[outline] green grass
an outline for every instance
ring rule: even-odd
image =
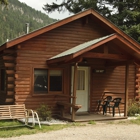
[[[43,133],[50,131],[53,131],[63,129],[68,127],[83,126],[83,124],[79,123],[66,123],[68,124],[58,125],[53,125],[49,126],[45,125],[41,125],[42,129],[41,127],[41,130],[37,124],[34,129],[29,128],[25,126],[23,127],[12,127],[0,128],[0,138],[4,138],[13,137],[24,135],[28,135],[40,133],[42,132]],[[7,121],[0,121],[0,127],[7,126],[21,125],[21,123],[17,121],[9,121],[5,120]]]
[[[90,124],[95,125],[96,123],[96,122],[92,120],[87,123]]]
[[[25,126],[26,127],[17,127],[5,128],[1,128],[0,131],[0,138],[4,138],[13,137],[24,135],[28,135],[40,133],[44,133],[46,132],[59,130],[69,127],[75,127],[86,126],[86,124],[96,125],[95,124],[97,123],[94,121],[90,121],[86,123],[81,123],[77,122],[69,123],[61,125],[53,125],[49,126],[45,125],[41,125],[42,129],[41,127],[41,130],[37,124],[34,129],[29,128]],[[140,117],[137,117],[137,119],[130,120],[126,120],[112,121],[108,121],[105,123],[110,124],[127,124],[125,125],[130,124],[135,124],[140,125]],[[8,126],[21,125],[21,123],[17,121],[9,121],[5,120],[7,121],[0,121],[0,127],[4,126]]]
[[[120,120],[112,121],[108,121],[107,124],[135,124],[140,125],[140,116],[135,119],[133,119],[127,120],[129,119],[125,120]]]
[[[138,117],[136,118],[138,119],[134,119],[130,120],[130,123],[136,124],[140,125],[140,116]]]

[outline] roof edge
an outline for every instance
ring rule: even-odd
[[[14,39],[8,42],[4,43],[1,47],[4,45],[5,45],[7,49],[8,48],[10,47],[18,44],[32,38],[36,36],[44,33],[51,30],[66,24],[78,19],[82,17],[92,13],[92,9],[90,9],[92,8],[88,9],[84,11],[80,12],[76,14],[61,20],[48,25],[34,31],[24,35],[20,37]]]

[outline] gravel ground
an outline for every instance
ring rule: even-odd
[[[95,125],[87,124],[84,126],[78,126],[62,129],[64,130],[50,131],[52,132],[34,134],[32,135],[26,135],[18,137],[10,138],[0,138],[0,140],[139,140],[140,138],[140,125],[128,124],[112,124],[102,123],[98,123]]]

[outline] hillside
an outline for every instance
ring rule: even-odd
[[[9,0],[9,4],[7,8],[5,8],[1,6],[0,9],[0,45],[4,43],[8,40],[10,40],[14,38],[18,37],[26,33],[26,23],[29,23],[30,28],[29,32],[30,32],[34,30],[38,29],[51,23],[57,20],[49,18],[49,16],[28,6],[24,3],[22,3],[17,0]]]

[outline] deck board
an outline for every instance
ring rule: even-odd
[[[125,119],[128,118],[123,115],[125,114],[121,114],[121,116],[118,115],[120,114],[116,114],[113,118],[112,114],[108,114],[104,115],[97,113],[88,113],[86,114],[79,114],[81,115],[77,114],[75,116],[75,122],[84,122],[93,120],[94,121],[98,121],[113,120]],[[64,118],[68,120],[72,119],[71,118],[71,115],[70,114],[66,114],[65,116],[64,114]]]

